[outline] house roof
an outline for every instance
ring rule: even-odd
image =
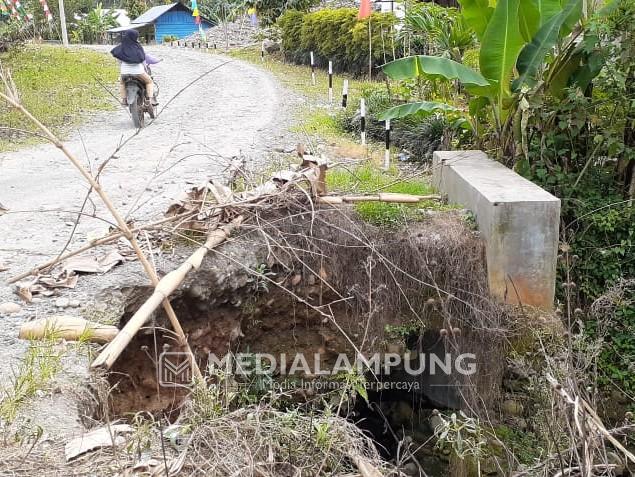
[[[152,23],[162,15],[176,6],[178,2],[169,4],[157,6],[151,8],[138,17],[133,20],[132,23]]]
[[[148,23],[131,23],[125,26],[122,26],[109,29],[108,32],[113,33],[117,33],[133,29],[136,29],[141,28],[148,25]]]
[[[122,26],[109,29],[108,32],[115,33],[121,32],[132,29],[137,29],[148,25],[155,22],[158,18],[175,7],[179,6],[191,12],[191,9],[184,5],[178,2],[157,6],[151,8],[138,17],[134,19],[131,23],[126,26]],[[201,15],[201,20],[209,24],[214,24],[202,16]]]

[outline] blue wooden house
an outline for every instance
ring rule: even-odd
[[[195,23],[195,19],[192,15],[192,10],[181,3],[178,2],[170,4],[157,6],[151,8],[141,15],[133,20],[129,25],[115,28],[108,30],[112,40],[116,41],[118,36],[123,32],[130,29],[135,29],[139,32],[141,41],[147,43],[162,43],[164,37],[169,36],[183,38],[199,31],[198,25]],[[201,25],[204,31],[213,26],[213,23],[201,16]]]

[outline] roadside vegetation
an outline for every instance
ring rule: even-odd
[[[22,102],[37,118],[57,132],[65,132],[68,127],[78,123],[86,112],[112,109],[115,101],[104,87],[111,87],[118,77],[117,69],[111,59],[106,55],[86,49],[78,50],[68,50],[51,46],[41,45],[11,48],[8,53],[0,54],[0,61],[5,69],[10,71],[21,97]],[[0,149],[9,149],[34,140],[34,136],[22,132],[33,130],[28,121],[17,112],[12,110],[5,104],[0,104]]]

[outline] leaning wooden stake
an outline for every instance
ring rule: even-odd
[[[1,92],[0,97],[5,100],[19,111],[39,128],[54,145],[64,153],[64,154],[79,171],[99,196],[114,218],[119,228],[133,248],[146,273],[155,287],[160,282],[154,268],[141,249],[134,235],[124,219],[119,213],[110,199],[101,186],[70,151],[66,147],[51,131],[20,104],[12,98]],[[163,300],[163,306],[170,321],[182,345],[190,351],[185,334],[171,305],[168,300]],[[200,370],[194,359],[192,361],[193,375],[198,378],[202,377]]]
[[[199,248],[180,266],[163,277],[155,287],[155,291],[130,319],[113,340],[108,344],[91,364],[93,368],[103,367],[110,368],[138,331],[149,318],[156,308],[172,294],[184,280],[187,274],[193,269],[198,269],[207,253],[225,241],[235,229],[239,227],[243,219],[240,215],[230,223],[213,231],[209,234],[205,243]]]
[[[322,196],[317,199],[320,203],[336,204],[373,201],[376,202],[403,203],[417,203],[428,200],[440,200],[442,196],[436,195],[415,195],[396,193],[381,193],[374,195],[364,195],[354,196],[350,195],[340,196]]]

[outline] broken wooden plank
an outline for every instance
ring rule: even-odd
[[[68,442],[65,446],[65,456],[67,462],[86,453],[100,448],[117,446],[125,443],[125,438],[119,434],[134,432],[134,428],[127,424],[113,424],[115,425],[105,426],[89,432]]]

